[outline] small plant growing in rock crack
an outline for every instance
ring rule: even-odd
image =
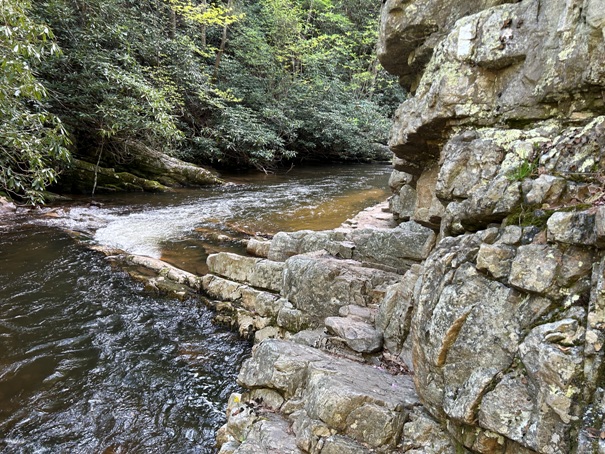
[[[507,177],[510,181],[522,181],[527,178],[537,175],[538,163],[538,158],[534,159],[536,160],[531,161],[528,159],[524,159],[522,163],[508,174]]]

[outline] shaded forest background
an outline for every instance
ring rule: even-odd
[[[375,54],[380,3],[374,0],[80,0],[1,0],[0,60],[0,190],[34,203],[43,201],[44,189],[56,182],[62,170],[70,165],[70,156],[109,166],[126,161],[144,149],[153,149],[193,163],[221,168],[255,167],[264,171],[299,161],[354,161],[371,159],[387,138],[390,117],[403,95],[395,80],[380,69]]]

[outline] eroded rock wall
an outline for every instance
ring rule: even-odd
[[[397,111],[389,145],[396,155],[390,185],[394,194],[389,205],[399,221],[415,221],[439,230],[438,244],[423,263],[405,276],[398,295],[381,307],[386,347],[413,364],[416,387],[423,405],[455,441],[471,451],[484,453],[525,452],[554,453],[605,452],[603,417],[603,329],[601,312],[604,250],[602,235],[605,195],[605,2],[600,0],[525,0],[518,2],[452,2],[432,1],[386,2],[383,17],[380,57],[386,68],[401,77],[401,83],[413,92]],[[452,10],[448,20],[439,15],[443,8]],[[409,74],[418,75],[418,84],[410,84]],[[418,55],[431,57],[415,64]]]

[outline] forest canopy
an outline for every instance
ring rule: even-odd
[[[375,51],[380,3],[373,0],[38,0],[30,4],[21,0],[2,0],[3,24],[0,36],[3,69],[0,97],[2,124],[0,131],[0,189],[36,202],[41,200],[43,188],[55,182],[59,171],[69,164],[70,152],[80,159],[109,166],[128,162],[132,155],[146,148],[160,151],[190,162],[225,168],[254,167],[267,170],[294,161],[354,161],[371,159],[379,144],[385,144],[391,113],[403,96],[395,81],[378,66]]]

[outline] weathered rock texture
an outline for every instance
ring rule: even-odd
[[[544,453],[605,452],[603,417],[603,315],[600,311],[603,262],[602,224],[604,194],[605,110],[605,2],[601,0],[504,1],[387,1],[383,11],[379,58],[412,94],[397,111],[389,145],[395,154],[391,207],[399,221],[414,221],[439,230],[439,241],[426,260],[391,290],[379,310],[378,327],[383,330],[384,346],[414,367],[416,387],[425,410],[440,423],[453,442],[476,453],[535,452]],[[433,447],[421,452],[439,452]]]
[[[79,159],[74,159],[71,167],[61,178],[58,187],[73,193],[88,193],[94,189],[96,193],[126,191],[168,192],[171,187],[214,185],[222,182],[215,173],[196,165],[188,163],[154,150],[143,148],[137,150],[125,163],[112,161],[98,165]]]
[[[390,206],[397,228],[280,233],[268,244],[250,246],[281,266],[281,287],[269,288],[250,277],[224,286],[230,298],[236,318],[256,332],[256,339],[280,338],[261,342],[240,373],[240,383],[250,390],[243,400],[263,399],[264,404],[284,417],[280,422],[265,422],[259,407],[246,419],[253,441],[263,430],[260,424],[291,426],[284,437],[303,453],[360,453],[367,452],[524,454],[605,453],[605,173],[605,0],[451,0],[385,0],[378,57],[411,94],[397,111],[389,145],[394,153]],[[250,452],[237,439],[242,409],[222,430],[223,452]],[[219,279],[237,279],[262,273],[242,270],[204,278],[204,287],[211,294]],[[241,260],[257,268],[262,259]],[[258,446],[270,452],[269,441]]]
[[[219,431],[218,440],[223,454],[255,452],[348,453],[393,452],[400,448],[407,422],[412,420],[426,430],[440,430],[438,423],[427,414],[417,410],[418,398],[410,375],[393,373],[408,369],[400,359],[382,356],[384,339],[394,342],[396,327],[387,330],[376,320],[385,298],[393,301],[393,288],[400,285],[401,274],[411,267],[415,272],[434,246],[436,235],[434,231],[415,222],[404,223],[394,228],[385,228],[381,219],[375,225],[367,220],[363,222],[352,221],[337,231],[280,233],[266,244],[254,238],[248,248],[254,255],[267,255],[269,259],[222,253],[211,255],[206,262],[211,273],[201,279],[202,288],[218,313],[217,319],[235,326],[242,336],[253,337],[257,345],[250,360],[243,367],[238,381],[250,391],[241,397],[235,396],[228,412],[228,423]],[[442,430],[441,435],[431,441],[436,446],[454,448]],[[410,446],[417,446],[411,434],[406,440]],[[373,211],[375,216],[382,217],[380,212]]]

